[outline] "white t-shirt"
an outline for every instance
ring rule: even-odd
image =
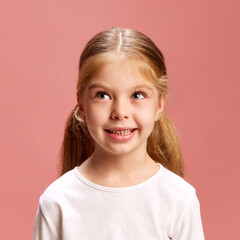
[[[204,240],[199,201],[198,200],[195,189],[183,179],[159,164],[160,168],[156,174],[145,181],[139,184],[127,187],[116,188],[101,186],[90,181],[78,172],[77,167],[66,173],[50,185],[41,196],[39,202],[39,206],[35,221],[33,240],[123,240],[167,240],[171,239],[176,240]]]

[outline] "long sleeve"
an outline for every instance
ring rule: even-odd
[[[39,205],[37,212],[35,222],[33,237],[33,240],[60,240],[60,237],[59,239],[58,234],[54,228],[54,227],[50,222],[44,215],[42,210],[40,206]]]
[[[204,236],[202,224],[200,209],[200,205],[198,199],[196,195],[195,195],[190,203],[186,208],[178,224],[178,225],[177,229],[173,235],[172,240],[204,240]]]

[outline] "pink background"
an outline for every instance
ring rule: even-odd
[[[239,235],[240,199],[239,176],[240,161],[239,130],[240,117],[239,108],[239,93],[240,89],[239,76],[240,37],[239,30],[239,1],[229,0],[213,1],[209,0],[157,1],[130,0],[114,1],[60,0],[56,1],[46,0],[38,1],[26,0],[22,1],[0,0],[0,25],[1,29],[0,48],[0,73],[1,85],[0,90],[1,128],[0,157],[1,161],[0,184],[1,189],[0,208],[0,239],[31,239],[39,197],[47,186],[58,177],[57,166],[59,158],[59,150],[62,140],[65,121],[70,111],[76,103],[75,89],[77,78],[78,61],[81,51],[88,40],[97,32],[113,26],[128,27],[141,31],[153,39],[165,55],[170,81],[170,92],[168,100],[167,112],[177,127],[180,137],[186,164],[187,179],[196,189],[201,206],[203,225],[206,239],[236,239]]]

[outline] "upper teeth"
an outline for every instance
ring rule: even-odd
[[[111,133],[118,135],[124,135],[131,134],[129,133],[133,130],[129,129],[128,130],[124,130],[120,131],[116,130],[111,131],[110,129]]]

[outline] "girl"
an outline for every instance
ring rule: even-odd
[[[174,127],[163,111],[164,105],[168,90],[167,74],[162,53],[150,39],[142,33],[128,29],[112,28],[96,35],[88,42],[80,57],[77,96],[78,103],[67,121],[62,149],[62,176],[49,186],[40,198],[38,211],[36,216],[33,240],[41,240],[97,240],[161,240],[200,240],[204,239],[199,202],[194,188],[183,179],[184,173],[182,157]]]

